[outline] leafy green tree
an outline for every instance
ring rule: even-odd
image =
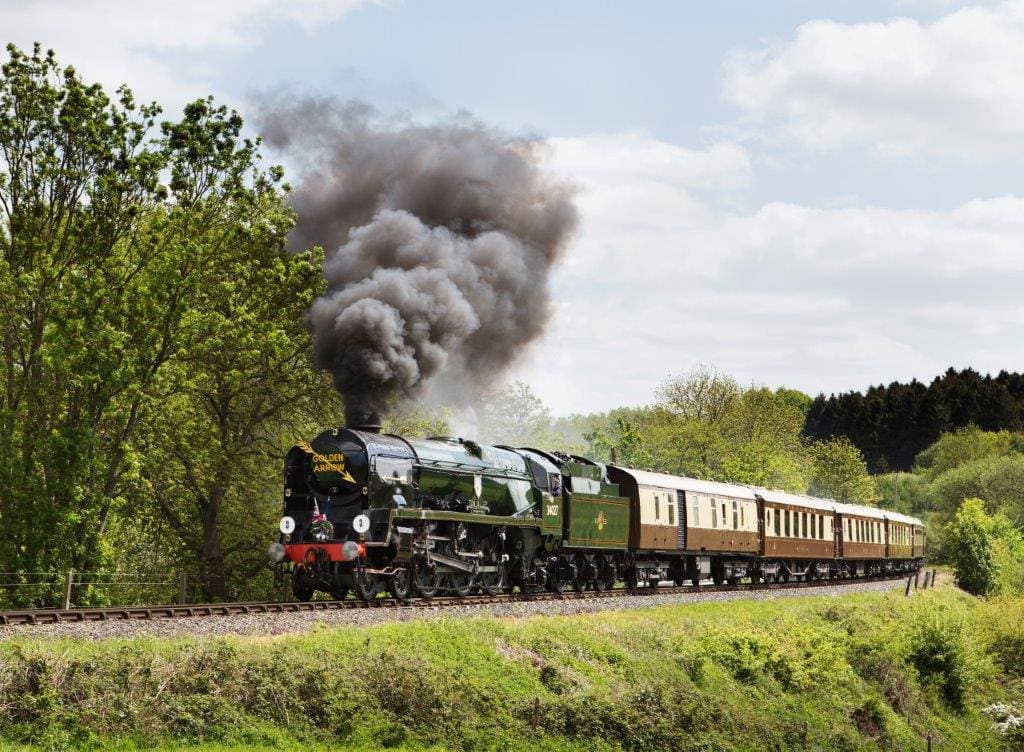
[[[983,500],[975,498],[964,499],[954,518],[946,527],[946,544],[951,556],[957,582],[965,590],[976,595],[988,595],[996,589],[999,573],[994,551],[992,521],[985,512]]]
[[[287,255],[283,242],[293,223],[278,168],[260,169],[257,143],[241,137],[242,118],[208,99],[190,103],[181,119],[154,127],[159,108],[137,105],[127,88],[114,101],[37,47],[29,54],[12,47],[0,81],[0,341],[4,388],[0,400],[0,514],[5,533],[0,539],[0,560],[9,571],[98,570],[136,553],[155,566],[192,561],[207,596],[224,597],[231,581],[250,582],[257,543],[261,554],[278,492],[279,457],[298,423],[306,430],[314,412],[329,413],[334,392],[308,368],[308,338],[300,318],[321,284],[316,254]],[[100,596],[77,592],[78,603]],[[158,544],[149,556],[142,542]]]
[[[915,468],[923,471],[926,476],[932,479],[945,472],[988,456],[1003,456],[1011,450],[1012,434],[1006,430],[995,432],[984,431],[976,426],[970,425],[942,435],[939,439],[919,454],[915,461]]]
[[[109,522],[142,410],[175,346],[175,322],[182,314],[180,302],[163,277],[175,270],[161,263],[161,254],[175,230],[163,227],[153,213],[169,196],[159,177],[169,162],[159,150],[146,144],[158,108],[138,105],[124,88],[112,102],[99,86],[85,84],[72,68],[61,69],[52,53],[43,54],[37,45],[31,54],[10,46],[0,79],[0,356],[4,385],[0,399],[0,514],[4,533],[0,538],[0,560],[10,570],[91,569],[101,562],[103,532]]]
[[[733,378],[720,374],[714,369],[702,365],[696,367],[682,377],[670,377],[657,391],[658,403],[672,414],[682,419],[715,422],[722,420],[740,398],[742,390]]]
[[[523,382],[518,381],[495,389],[485,396],[478,414],[478,437],[487,443],[520,446],[543,444],[551,423],[550,412],[541,399]]]
[[[385,417],[382,428],[384,432],[410,437],[425,438],[432,436],[445,436],[451,433],[450,425],[451,417],[450,411],[445,408],[431,409],[420,407],[410,409],[394,411]]]
[[[877,501],[878,497],[874,480],[868,472],[866,464],[860,452],[846,437],[818,442],[811,447],[812,471],[810,490],[812,494],[850,503],[872,504]]]

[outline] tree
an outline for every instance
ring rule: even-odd
[[[878,497],[874,481],[868,471],[862,455],[858,449],[846,437],[818,442],[811,447],[812,469],[810,492],[814,495],[825,497],[848,503],[873,504]]]
[[[424,438],[449,435],[451,416],[450,411],[444,408],[432,410],[421,407],[414,407],[410,409],[394,411],[384,418],[382,430],[387,433],[411,437]]]
[[[175,345],[175,320],[181,313],[179,299],[160,280],[169,270],[158,261],[170,234],[153,220],[153,210],[168,198],[158,179],[167,162],[160,150],[147,145],[148,132],[159,109],[154,106],[137,106],[130,92],[122,88],[113,103],[98,85],[86,85],[72,68],[60,69],[52,52],[43,55],[38,44],[29,55],[10,45],[0,80],[0,329],[3,381],[0,403],[0,513],[5,534],[0,538],[0,558],[10,570],[92,569],[102,557],[101,543],[144,404]]]
[[[700,365],[681,377],[670,377],[657,391],[658,403],[674,415],[685,420],[699,420],[713,423],[722,420],[740,397],[742,391],[736,381],[730,377],[718,373],[715,369]]]
[[[517,381],[511,384],[494,389],[484,397],[478,415],[478,437],[486,443],[522,446],[544,443],[543,439],[551,424],[550,412],[539,397],[523,382]]]
[[[334,392],[309,369],[302,313],[321,285],[317,254],[287,255],[283,242],[293,223],[278,168],[261,169],[257,142],[241,138],[242,118],[206,98],[189,104],[182,118],[152,129],[159,111],[155,105],[139,107],[124,87],[115,102],[37,46],[30,55],[11,47],[0,84],[0,324],[4,389],[0,398],[0,510],[0,557],[9,571],[97,570],[137,552],[159,567],[175,560],[195,562],[207,596],[224,597],[230,580],[248,582],[278,501],[277,458],[291,440],[290,431],[316,412],[330,415]],[[112,536],[127,530],[135,536],[129,544]],[[151,558],[139,541],[158,543]],[[93,593],[76,593],[77,602],[87,602]],[[247,560],[245,566],[232,566],[233,556]]]
[[[984,502],[976,498],[964,499],[954,518],[947,526],[945,532],[947,549],[951,556],[957,583],[966,591],[976,595],[987,595],[997,587],[998,568],[995,560],[991,518],[984,512]]]

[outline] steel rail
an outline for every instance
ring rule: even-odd
[[[403,600],[387,597],[381,597],[368,601],[357,599],[312,601],[254,602],[57,609],[29,609],[0,611],[0,626],[39,625],[66,623],[143,620],[259,614],[276,614],[355,609],[383,608],[404,609],[486,605],[502,603],[625,597],[638,595],[693,594],[724,592],[749,592],[832,587],[869,582],[904,579],[907,574],[779,583],[668,586],[662,587],[617,588],[612,590],[556,593],[547,591],[491,595],[481,594],[463,597],[449,596]]]

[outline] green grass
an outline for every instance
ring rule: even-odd
[[[699,604],[575,616],[504,620],[490,618],[423,621],[366,628],[321,629],[303,636],[195,640],[146,638],[92,642],[16,639],[0,643],[0,740],[27,749],[192,750],[327,749],[594,750],[923,749],[924,735],[933,732],[936,750],[1013,748],[994,734],[980,708],[994,700],[1024,705],[1024,600],[985,603],[942,587],[903,598],[902,593]]]

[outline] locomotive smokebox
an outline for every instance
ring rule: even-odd
[[[350,429],[368,433],[381,433],[382,428],[382,424],[374,424],[369,424],[348,426]]]

